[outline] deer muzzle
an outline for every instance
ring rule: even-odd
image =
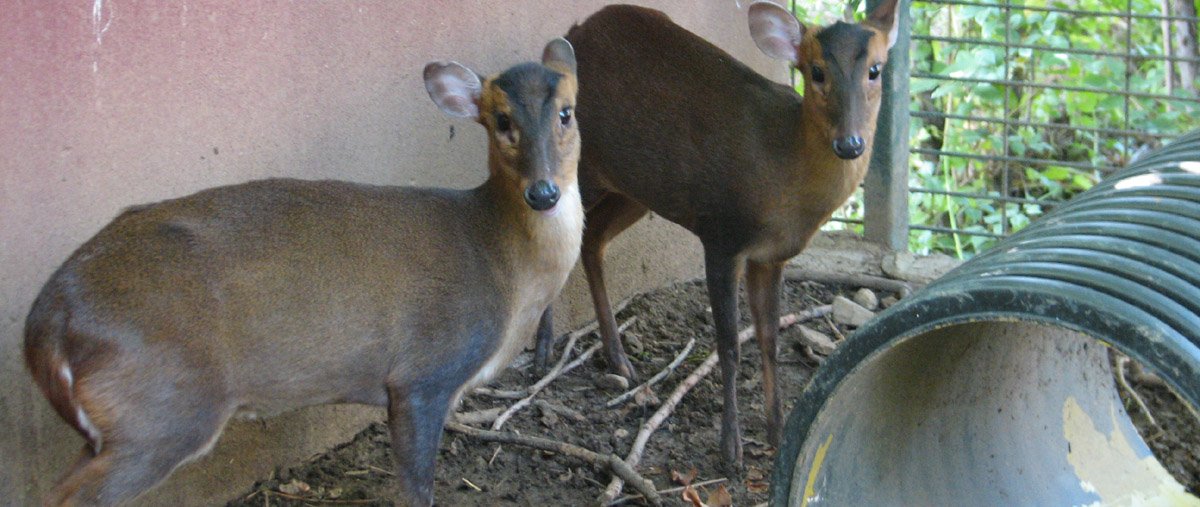
[[[561,194],[559,188],[556,184],[549,180],[542,179],[535,182],[527,187],[524,196],[526,203],[533,209],[537,211],[545,211],[554,207],[558,201]]]

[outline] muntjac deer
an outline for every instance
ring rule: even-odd
[[[24,350],[28,369],[56,411],[87,440],[80,458],[45,500],[49,505],[123,504],[160,482],[178,466],[208,452],[231,417],[238,413],[269,414],[315,404],[348,402],[386,406],[402,505],[432,505],[435,458],[445,418],[465,388],[494,376],[522,349],[551,300],[558,294],[578,256],[584,218],[576,175],[580,144],[574,112],[577,84],[573,49],[564,39],[546,45],[541,64],[525,63],[483,80],[461,64],[435,61],[424,69],[425,86],[434,102],[451,116],[475,119],[488,130],[488,179],[476,189],[458,190],[373,186],[333,181],[268,180],[206,190],[190,196],[129,209],[84,244],[54,273],[36,300],[27,319]]]
[[[827,27],[804,27],[784,8],[762,1],[749,6],[749,30],[758,47],[770,57],[786,60],[804,75],[806,93],[803,99],[788,86],[769,81],[718,48],[676,24],[661,12],[633,6],[608,6],[570,30],[566,37],[576,49],[579,62],[581,134],[584,140],[579,171],[587,222],[581,255],[609,362],[616,372],[631,378],[635,373],[622,348],[604,282],[603,258],[607,242],[651,211],[694,232],[703,244],[707,285],[714,316],[724,396],[721,448],[730,464],[741,464],[741,444],[735,390],[738,357],[736,289],[744,269],[749,303],[762,356],[769,442],[778,445],[783,418],[780,393],[776,377],[776,339],[782,266],[801,251],[836,208],[849,197],[865,176],[881,95],[880,74],[896,37],[896,0],[882,2],[862,24],[837,23]],[[551,334],[543,325],[538,334],[538,359],[546,358]]]

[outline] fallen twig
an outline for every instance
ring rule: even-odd
[[[489,467],[492,465],[499,454],[502,450],[502,445],[498,444],[490,458],[487,463]]]
[[[845,341],[846,337],[838,327],[834,321],[828,315],[824,315],[823,318],[834,334],[839,342]]]
[[[633,397],[640,391],[644,389],[648,389],[655,384],[670,375],[689,355],[695,343],[695,339],[690,339],[682,351],[663,369],[644,383],[631,389],[607,402],[605,407],[610,408],[617,406]]]
[[[478,387],[473,390],[473,394],[502,399],[520,399],[529,393],[525,390],[502,390],[485,387]]]
[[[563,365],[569,357],[575,340],[595,331],[598,329],[598,320],[592,320],[579,329],[568,334],[568,344],[564,348],[562,354],[555,366],[555,369]],[[636,295],[632,295],[620,301],[613,306],[611,311],[614,316],[624,310]],[[561,335],[554,339],[551,348],[561,339]],[[514,397],[519,398],[529,393],[526,389],[521,396]],[[545,375],[548,376],[553,372],[553,368]]]
[[[598,341],[582,353],[574,360],[564,365],[562,363],[568,358],[569,352],[573,347],[575,342],[581,335],[577,332],[572,334],[560,360],[547,375],[529,388],[529,394],[511,406],[497,417],[490,428],[494,431],[499,431],[504,423],[518,411],[531,403],[534,397],[551,382],[581,364],[589,358],[602,346],[602,342]],[[630,325],[637,320],[635,316],[619,326],[618,333],[622,332]]]
[[[394,472],[372,465],[368,465],[368,468],[379,473],[389,476],[395,476]]]
[[[714,351],[686,378],[678,384],[676,388],[655,413],[643,424],[625,461],[631,467],[637,467],[649,438],[673,411],[675,407],[688,392],[705,376],[714,368],[718,361],[718,353]],[[785,328],[826,314],[831,311],[831,306],[827,305],[810,309],[799,314],[788,314],[779,319],[779,328]],[[614,477],[598,501],[605,506],[621,493],[623,483],[621,477]],[[749,340],[755,334],[752,326],[738,333],[737,340],[739,344]]]
[[[912,290],[912,286],[908,283],[903,281],[868,275],[813,271],[797,268],[789,268],[784,270],[784,279],[791,281],[811,281],[821,283],[830,283],[856,286],[889,291],[897,293],[902,297],[908,296]]]
[[[594,465],[607,467],[615,476],[629,483],[643,495],[651,505],[661,505],[662,501],[651,481],[645,479],[623,460],[612,454],[600,454],[585,448],[562,442],[512,433],[485,430],[451,422],[446,424],[446,429],[487,441],[516,444],[541,450],[550,451],[584,460]]]
[[[586,416],[577,410],[561,405],[552,403],[544,400],[539,399],[533,401],[533,404],[544,411],[549,411],[569,418],[577,422],[581,422],[586,420]]]
[[[294,495],[272,490],[259,490],[265,497],[272,496],[276,496],[293,500],[302,501],[312,503],[334,504],[347,505],[362,505],[380,502],[380,499],[354,499],[348,500],[330,499],[315,497],[309,497]]]
[[[1153,415],[1144,401],[1128,382],[1126,378],[1125,369],[1130,360],[1127,356],[1121,355],[1116,359],[1116,379],[1118,383],[1134,401],[1151,426],[1156,430],[1156,433],[1162,433],[1162,429],[1158,424]]]
[[[629,495],[618,498],[605,505],[610,506],[619,505],[628,501],[644,498],[640,493],[635,495]],[[719,478],[690,484],[691,487],[701,487],[726,482],[728,478]],[[661,495],[677,493],[682,491],[690,485],[685,485],[656,491]]]

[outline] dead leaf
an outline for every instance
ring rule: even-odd
[[[745,485],[746,485],[747,491],[754,493],[766,493],[769,489],[769,482],[763,481],[747,481]]]
[[[698,474],[697,469],[693,468],[686,475],[682,474],[675,470],[671,470],[671,478],[674,483],[686,486],[690,485]]]
[[[724,484],[720,484],[716,490],[709,494],[707,503],[707,507],[732,507],[733,503],[732,497]]]
[[[681,495],[683,500],[693,507],[707,507],[701,499],[695,489],[688,485],[683,491]]]
[[[293,479],[291,482],[279,486],[279,491],[286,494],[292,495],[296,495],[309,492],[311,488],[308,484],[297,479]]]
[[[661,405],[661,401],[654,392],[647,388],[645,388],[636,392],[633,398],[635,406],[642,407],[652,407]]]

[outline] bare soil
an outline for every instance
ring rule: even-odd
[[[765,503],[775,451],[766,444],[758,351],[753,341],[743,346],[738,392],[745,442],[745,469],[732,478],[721,464],[717,445],[721,410],[719,373],[714,371],[689,393],[648,445],[638,471],[662,489],[675,486],[670,473],[696,471],[696,482],[723,478],[735,506],[751,506]],[[487,443],[448,430],[443,437],[437,463],[435,498],[440,506],[499,505],[538,506],[591,505],[609,482],[609,474],[581,460],[518,446]],[[304,462],[279,469],[230,502],[229,506],[300,505],[391,505],[394,489],[393,467],[386,427],[376,422],[349,442]],[[610,410],[603,405],[618,393],[598,387],[597,379],[608,371],[598,353],[590,361],[551,384],[538,398],[581,412],[583,420],[530,406],[507,422],[505,430],[567,442],[601,453],[627,454],[642,423],[658,408],[653,401],[639,405],[632,402]],[[635,297],[618,316],[618,323],[636,316],[636,322],[626,331],[627,351],[643,380],[663,368],[694,337],[697,345],[682,366],[655,390],[662,398],[712,351],[712,320],[702,282],[684,282]],[[1154,429],[1126,393],[1122,393],[1130,413],[1160,461],[1194,494],[1200,493],[1200,424],[1170,391],[1155,383],[1139,384],[1136,378],[1130,379],[1160,426]],[[780,375],[784,394],[796,397],[818,366],[817,357],[805,349],[797,326],[780,333]],[[783,314],[830,303],[836,294],[849,296],[856,288],[790,282],[785,285]],[[522,389],[539,379],[527,365],[508,369],[490,386],[497,389]],[[472,395],[463,400],[461,412],[511,405],[514,401]],[[833,337],[852,331],[842,326],[834,332],[828,319],[818,319],[806,325]],[[678,493],[664,494],[667,505],[685,505]],[[697,488],[704,499],[720,485]],[[595,341],[594,336],[580,340],[580,351]],[[750,314],[742,303],[743,329]]]

